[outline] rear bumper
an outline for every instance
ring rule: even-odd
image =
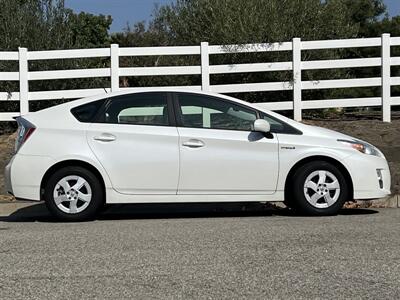
[[[52,161],[50,157],[16,154],[5,168],[5,181],[7,192],[14,195],[18,199],[25,199],[35,201],[40,201],[40,189],[41,181],[46,171],[51,165]]]
[[[12,195],[13,195],[13,192],[11,178],[11,171],[12,165],[14,158],[13,156],[7,165],[6,164],[5,171],[5,184],[6,192]]]
[[[376,199],[385,197],[391,194],[390,187],[391,189],[391,178],[389,166],[385,158],[357,153],[347,158],[343,161],[349,170],[353,183],[354,195],[354,199],[359,200]]]

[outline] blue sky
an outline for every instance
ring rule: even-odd
[[[174,0],[64,0],[67,7],[72,9],[77,12],[83,11],[96,14],[111,15],[113,18],[113,23],[111,27],[111,32],[121,31],[125,27],[127,23],[133,24],[139,21],[148,20],[151,16],[155,5],[163,5],[171,2]]]
[[[398,15],[400,14],[400,0],[384,0],[384,2],[388,8],[389,12],[389,13],[391,16]]]
[[[147,20],[150,18],[155,5],[161,5],[172,2],[174,0],[66,0],[66,6],[77,12],[83,11],[98,14],[111,15],[114,19],[111,29],[112,32],[119,31],[125,27],[127,23],[133,24],[139,21]],[[390,15],[400,15],[400,0],[383,0],[388,7]]]

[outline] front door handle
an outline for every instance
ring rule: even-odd
[[[185,147],[194,148],[200,148],[205,146],[205,143],[203,141],[196,139],[189,139],[189,140],[185,142],[184,141],[182,145]]]
[[[97,141],[106,142],[111,142],[116,140],[116,136],[113,135],[108,133],[103,133],[99,136],[95,136],[93,139]]]

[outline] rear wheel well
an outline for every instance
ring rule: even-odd
[[[43,201],[44,189],[47,183],[50,178],[56,171],[62,169],[60,168],[75,166],[81,167],[86,169],[92,172],[96,177],[99,181],[102,187],[103,191],[103,195],[105,196],[105,184],[102,176],[98,169],[92,165],[86,162],[78,160],[65,160],[67,161],[62,161],[57,163],[48,169],[42,179],[40,189],[40,197]]]
[[[330,157],[324,156],[312,156],[303,159],[296,163],[291,169],[288,174],[285,184],[285,201],[290,201],[290,193],[292,184],[293,176],[297,170],[306,164],[313,161],[324,161],[330,163],[339,169],[342,173],[349,185],[349,193],[351,200],[354,198],[353,182],[349,172],[345,166],[341,163],[335,159]]]

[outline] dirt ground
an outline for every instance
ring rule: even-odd
[[[385,123],[379,120],[358,120],[344,121],[337,119],[339,120],[306,120],[305,123],[323,127],[342,132],[366,141],[376,146],[382,150],[389,162],[392,176],[392,190],[393,194],[400,194],[400,120],[393,120],[392,123]],[[3,171],[5,166],[12,154],[14,146],[15,134],[2,134],[0,137],[0,195],[5,194],[4,185],[4,180]]]
[[[14,149],[15,135],[16,134],[4,134],[0,135],[0,195],[5,194],[6,192],[4,188],[4,169],[9,160],[12,155]],[[2,198],[4,199],[4,195]]]

